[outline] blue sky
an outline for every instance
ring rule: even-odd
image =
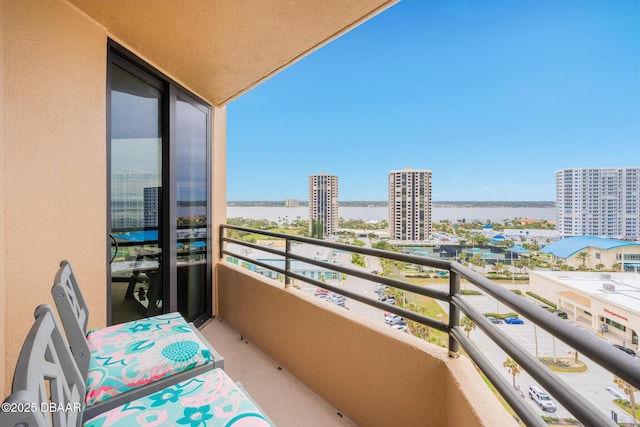
[[[227,154],[227,200],[307,200],[307,176],[325,171],[339,177],[339,200],[387,200],[387,178],[389,171],[408,167],[433,171],[433,201],[555,201],[555,170],[573,167],[640,167],[640,9],[638,0],[538,0],[444,1],[404,0],[298,62],[228,105]]]

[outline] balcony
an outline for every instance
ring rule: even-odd
[[[282,234],[222,225],[221,254],[225,259],[216,265],[217,318],[203,328],[203,333],[227,357],[229,374],[243,383],[274,421],[283,425],[359,425],[368,426],[411,425],[445,426],[474,425],[518,425],[518,420],[527,425],[547,425],[540,416],[491,363],[459,326],[462,312],[467,316],[584,425],[618,425],[539,362],[460,297],[460,280],[465,279],[611,372],[636,387],[640,384],[640,363],[604,342],[598,342],[552,315],[455,262],[358,247]],[[337,272],[445,301],[449,304],[449,322],[445,323],[399,307],[389,305],[340,287],[293,272],[291,265],[294,261],[330,268]],[[449,274],[449,292],[439,292],[405,282],[302,256],[295,248],[303,244],[438,268]],[[448,348],[443,348],[386,326],[380,321],[325,302],[291,284],[294,279],[296,284],[311,285],[341,294],[370,308],[389,311],[448,334]],[[227,237],[228,230],[260,234],[282,241],[281,248],[262,246]],[[282,275],[284,282],[264,277],[227,259],[268,268]],[[282,258],[282,268],[250,258],[247,253],[254,250],[265,251]],[[483,381],[480,372],[490,381],[512,409],[505,409]]]

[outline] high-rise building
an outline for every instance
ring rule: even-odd
[[[640,238],[640,167],[630,168],[578,168],[562,169],[556,172],[556,202],[557,228],[561,237],[578,236],[594,236],[614,238],[635,239]]]
[[[129,169],[113,172],[111,176],[111,189],[112,229],[125,229],[149,226],[146,223],[155,221],[157,226],[157,205],[154,213],[152,210],[153,191],[157,195],[159,190],[158,185],[159,178],[157,173],[135,169]]]
[[[312,236],[321,238],[327,235],[337,234],[338,225],[338,177],[321,172],[319,175],[313,175],[309,177],[309,232]]]
[[[432,173],[428,170],[414,170],[410,168],[389,172],[389,230],[391,239],[415,241],[427,240],[431,237],[432,223]]]

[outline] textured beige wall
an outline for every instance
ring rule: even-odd
[[[6,318],[11,320],[3,323],[7,353],[5,372],[11,379],[22,342],[33,320],[33,311],[39,303],[52,303],[50,290],[60,259],[70,260],[83,286],[91,312],[91,325],[105,325],[106,232],[106,153],[105,134],[106,34],[74,8],[62,1],[21,0],[3,2],[4,12],[2,23],[4,34],[4,151],[4,216],[5,268],[2,287],[6,297]]]
[[[106,225],[106,45],[108,36],[105,30],[64,0],[1,2],[3,71],[0,75],[0,88],[5,88],[0,109],[1,130],[0,151],[4,159],[0,187],[4,209],[0,210],[0,304],[0,318],[3,326],[0,330],[0,392],[9,393],[11,379],[22,342],[33,320],[33,311],[39,303],[52,303],[50,289],[60,259],[70,260],[80,281],[91,312],[89,328],[102,327],[106,324],[106,256],[107,252]],[[226,196],[226,107],[213,109],[212,125],[213,137],[213,230],[216,242],[220,223],[225,222]],[[213,257],[217,260],[217,247],[213,247]]]
[[[213,109],[212,138],[212,188],[212,240],[214,244],[212,248],[212,257],[214,263],[218,262],[220,254],[219,245],[215,243],[220,241],[220,225],[226,223],[226,134],[227,112],[225,106]],[[214,317],[217,313],[217,297],[216,276],[214,271],[213,277],[214,279],[212,296],[213,300],[212,305],[212,310]]]
[[[217,265],[219,315],[240,334],[245,336],[266,353],[326,400],[360,424],[368,426],[413,425],[433,426],[516,425],[514,421],[497,402],[467,359],[449,360],[446,350],[385,327],[382,323],[359,316],[322,302],[293,288],[285,290],[274,281],[264,278],[231,264],[223,262]]]
[[[7,357],[6,353],[5,336],[5,325],[7,325],[6,308],[6,278],[5,261],[6,257],[5,232],[5,209],[0,209],[0,391],[4,399],[5,390],[9,390],[6,384],[6,377],[5,361]],[[4,207],[5,193],[4,148],[5,144],[4,111],[4,98],[0,98],[0,206]],[[5,76],[4,57],[5,46],[4,39],[4,26],[0,26],[0,96],[4,96],[5,91],[4,76]],[[5,13],[4,15],[5,2],[0,0],[0,23],[4,22]]]

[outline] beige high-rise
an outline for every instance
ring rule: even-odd
[[[337,234],[338,226],[338,177],[334,175],[330,175],[323,173],[316,175],[309,176],[309,232],[313,235],[313,223],[319,220],[322,227],[322,236]]]
[[[389,230],[391,239],[397,240],[418,241],[429,239],[431,234],[432,220],[432,173],[428,170],[414,170],[409,168],[389,172]]]

